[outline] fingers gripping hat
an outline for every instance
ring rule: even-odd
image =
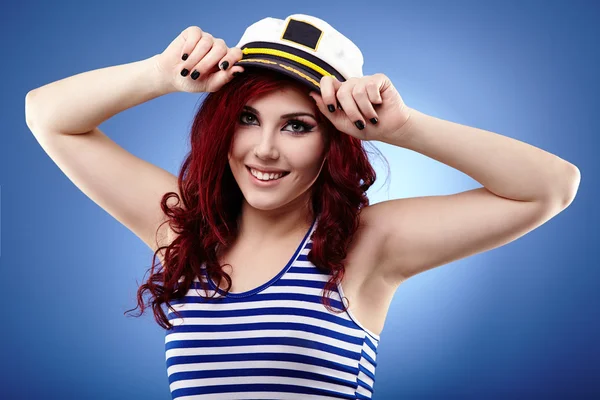
[[[350,40],[326,22],[318,18],[303,14],[294,14],[289,16],[284,20],[268,17],[254,23],[247,28],[236,46],[242,50],[243,58],[234,64],[245,67],[254,67],[265,68],[281,72],[305,84],[320,93],[320,81],[323,76],[332,76],[342,83],[352,77],[362,77],[363,55],[359,48]]]

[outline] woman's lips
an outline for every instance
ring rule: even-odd
[[[285,172],[283,176],[277,179],[270,180],[266,181],[261,180],[257,178],[251,173],[251,169],[247,166],[246,167],[247,171],[250,176],[250,179],[256,184],[263,187],[268,187],[273,186],[277,184],[281,181],[288,175],[291,173],[289,172]]]

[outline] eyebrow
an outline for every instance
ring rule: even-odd
[[[295,113],[290,113],[282,115],[281,114],[281,119],[292,118],[298,116],[309,116],[316,120],[316,118],[313,114],[305,112],[293,112]],[[246,110],[250,111],[254,113],[258,116],[260,116],[260,112],[254,108],[250,106],[244,106],[243,109]]]

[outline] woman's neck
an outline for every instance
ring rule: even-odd
[[[310,211],[305,209],[296,209],[292,211],[284,212],[280,212],[272,210],[267,211],[259,210],[248,207],[243,210],[239,220],[239,237],[244,239],[244,242],[257,245],[285,240],[291,237],[295,237],[306,232],[314,221],[314,217]]]

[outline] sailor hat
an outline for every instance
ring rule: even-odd
[[[294,78],[320,93],[320,81],[323,76],[332,76],[342,83],[352,77],[362,77],[363,56],[361,51],[352,41],[321,19],[306,14],[294,14],[289,16],[284,20],[268,17],[258,21],[247,27],[242,37],[236,46],[242,50],[243,58],[234,64],[245,67],[260,67],[278,71]]]

